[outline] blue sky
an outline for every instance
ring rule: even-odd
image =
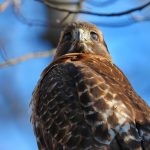
[[[50,63],[52,58],[43,58],[39,59],[32,59],[22,63],[16,65],[0,69],[0,139],[0,149],[3,150],[32,150],[37,148],[35,139],[30,121],[30,112],[29,105],[31,98],[33,90],[36,84],[43,69]],[[124,19],[128,19],[128,17],[110,18],[100,18],[93,16],[79,15],[77,20],[89,21],[97,24],[102,31],[104,35],[105,39],[114,62],[126,75],[138,94],[150,105],[150,65],[149,61],[150,55],[150,42],[149,38],[150,32],[150,22],[142,22],[123,27],[106,27],[101,24],[101,22],[116,23]],[[51,45],[47,42],[42,41],[41,38],[39,38],[46,29],[45,27],[33,26],[29,26],[23,23],[17,19],[13,13],[13,9],[10,7],[0,14],[0,42],[3,42],[5,46],[5,55],[7,59],[18,57],[25,54],[32,52],[47,50],[51,48]],[[46,8],[41,4],[34,1],[24,1],[22,11],[28,19],[36,19],[46,21]],[[88,9],[103,12],[115,12],[128,9],[140,4],[138,1],[132,2],[127,1],[125,2],[122,1],[117,3],[112,6],[104,7],[100,8],[94,8],[89,5],[84,5],[85,9]],[[4,58],[0,57],[0,61],[2,62]],[[146,11],[140,12],[145,15]],[[139,15],[141,13],[135,13],[135,15]]]

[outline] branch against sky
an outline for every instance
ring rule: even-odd
[[[5,63],[0,63],[0,68],[6,67],[12,65],[13,65],[26,61],[30,59],[37,58],[48,57],[54,55],[54,54],[56,50],[57,49],[52,49],[48,51],[38,52],[31,53],[18,57],[19,58],[10,59],[4,62]]]
[[[42,0],[44,1],[39,1],[45,4],[51,9],[58,10],[56,11],[66,12],[72,14],[84,14],[97,16],[104,17],[110,17],[121,16],[125,15],[130,14],[136,11],[140,11],[144,9],[149,6],[150,6],[150,1],[143,5],[127,10],[115,13],[101,13],[95,12],[84,10],[78,9],[80,10],[72,10],[64,8],[57,6],[50,2],[46,0]]]
[[[82,2],[88,3],[88,1],[84,0],[79,0],[75,2],[62,1],[44,0],[35,0],[42,3],[46,5],[51,9],[61,12],[66,12],[66,15],[60,20],[59,21],[56,17],[57,22],[58,23],[53,26],[54,27],[61,25],[73,14],[81,14],[92,15],[100,17],[115,17],[127,15],[132,14],[137,11],[140,11],[150,6],[150,1],[140,6],[130,9],[123,11],[112,13],[102,13],[85,10],[83,10],[81,6],[84,3]],[[21,2],[21,0],[6,0],[1,4],[0,5],[0,12],[4,11],[8,6],[8,5],[12,3],[15,9],[14,14],[15,12],[15,16],[19,19],[18,20],[30,26],[41,26],[45,27],[46,26],[50,26],[47,23],[39,20],[31,20],[25,17],[22,13],[20,8]],[[143,16],[141,16],[142,20],[138,21],[140,20],[134,18],[131,20],[132,18],[130,18],[129,26],[130,25],[141,21],[149,21],[149,19],[148,19]],[[77,9],[73,10],[66,8],[63,7],[68,5],[74,5],[78,6]],[[103,26],[109,27],[115,27],[114,24],[107,25],[109,23],[105,22],[107,23],[102,23]],[[125,23],[125,27],[126,26],[129,24],[125,22],[124,21],[123,25],[123,27]],[[106,1],[108,5],[110,3],[112,2]],[[120,24],[119,24],[120,28],[122,25]],[[119,26],[117,24],[116,28],[117,27]],[[113,1],[116,2],[116,0]]]
[[[42,3],[48,6],[49,9],[51,9],[55,10],[59,12],[63,12],[66,13],[63,18],[59,20],[56,18],[57,21],[56,22],[52,27],[55,28],[57,25],[57,27],[61,25],[73,14],[81,14],[92,15],[100,17],[116,17],[128,15],[132,15],[134,12],[143,10],[149,6],[150,6],[150,1],[144,4],[134,8],[123,11],[112,13],[102,13],[85,10],[83,10],[81,6],[83,3],[84,1],[85,3],[88,1],[83,0],[79,0],[76,2],[55,1],[41,0],[35,0]],[[50,26],[47,23],[39,20],[30,20],[25,17],[21,12],[22,11],[17,11],[15,14],[18,19],[22,22],[30,26]],[[142,20],[139,20],[131,17],[130,20],[130,22],[124,22],[123,25],[118,23],[121,28],[122,25],[123,26],[131,25],[131,24],[143,21],[148,21],[150,20],[141,15]],[[69,9],[63,6],[65,6],[69,5],[73,5],[80,6],[75,9],[76,10]],[[103,25],[104,27],[106,23],[106,28],[107,27],[115,27],[115,26],[114,24],[108,23],[106,22],[101,24]],[[117,27],[118,27],[118,25],[116,26]],[[108,24],[110,25],[107,25]]]
[[[130,9],[123,11],[112,13],[101,13],[92,11],[84,10],[83,10],[81,6],[83,2],[87,2],[84,0],[79,0],[75,2],[56,1],[50,0],[52,1],[46,0],[35,0],[42,3],[46,5],[51,9],[62,12],[66,12],[67,13],[62,20],[57,21],[58,24],[62,24],[64,21],[68,19],[71,14],[81,14],[92,15],[102,17],[113,17],[122,16],[126,15],[131,14],[137,11],[140,11],[150,6],[150,1],[140,6]],[[9,4],[13,4],[14,7],[16,11],[16,15],[19,20],[24,23],[33,26],[33,25],[42,26],[49,26],[44,23],[43,23],[39,20],[29,20],[25,17],[24,16],[21,12],[20,8],[21,2],[21,0],[6,0],[1,4],[0,5],[0,12],[4,11],[9,5]],[[66,8],[63,7],[67,5],[73,5],[80,6],[75,10],[73,10]],[[145,21],[143,16],[142,19],[143,17],[142,21]],[[132,20],[135,21],[135,19]],[[147,18],[146,21],[148,21]],[[107,2],[108,4],[108,1]],[[136,21],[137,23],[137,20]]]
[[[10,4],[12,4],[17,11],[19,11],[21,4],[21,0],[5,0],[4,2],[0,4],[0,14],[2,12],[6,9],[7,9]]]

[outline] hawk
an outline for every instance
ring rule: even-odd
[[[31,117],[39,150],[150,150],[150,108],[137,94],[134,90],[126,77],[118,67],[112,62],[111,57],[102,34],[95,25],[84,22],[75,22],[68,25],[63,31],[60,37],[57,50],[53,61],[43,72],[38,84],[33,93],[32,106],[32,117]]]

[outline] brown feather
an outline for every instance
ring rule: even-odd
[[[84,150],[86,149],[91,150],[100,150],[98,149],[107,150],[122,150],[126,149],[145,150],[150,149],[150,109],[146,103],[139,97],[132,87],[128,80],[119,68],[113,64],[108,52],[106,52],[104,48],[105,53],[96,54],[90,53],[72,53],[61,55],[56,54],[55,58],[51,64],[43,71],[41,78],[33,94],[32,105],[32,121],[39,148],[39,150],[75,150],[79,149]],[[93,26],[82,23],[83,27],[79,24],[75,24],[75,28],[79,26],[82,28],[96,28]],[[74,25],[67,27],[72,29]]]

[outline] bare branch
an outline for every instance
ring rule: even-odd
[[[21,4],[21,0],[6,0],[1,4],[0,5],[0,12],[2,12],[11,4],[13,4],[14,8],[18,11],[20,8]]]
[[[55,1],[51,1],[49,2],[46,0],[36,0],[43,3],[45,3],[51,8],[58,11],[67,12],[66,16],[65,16],[60,20],[57,21],[57,23],[51,24],[50,26],[54,28],[61,27],[63,27],[63,23],[68,19],[71,14],[76,13],[80,13],[92,15],[111,17],[120,16],[128,14],[131,14],[131,16],[133,12],[142,10],[143,9],[150,5],[150,2],[147,3],[143,5],[126,11],[115,13],[98,13],[92,12],[81,10],[81,4],[85,1],[83,0],[78,0],[78,2],[72,2],[74,4],[76,4],[78,6],[76,10],[65,9],[65,8],[60,7],[61,5],[52,4],[56,2]],[[16,9],[15,8],[14,13],[18,20],[25,24],[29,25],[30,26],[38,26],[45,27],[49,26],[49,25],[49,24],[44,21],[40,20],[32,20],[27,18],[23,15],[21,11],[16,11]],[[138,22],[138,20],[133,18],[132,20],[126,22],[124,21],[123,23],[119,24],[116,25],[116,27],[127,26]],[[112,23],[102,22],[104,23],[99,23],[103,25],[101,26],[110,27],[115,27],[115,25],[117,23]],[[145,19],[145,17],[142,21],[149,21],[149,19]],[[71,2],[67,2],[70,3],[72,3]],[[139,20],[140,23],[141,20]],[[62,3],[61,1],[60,3]]]
[[[78,5],[80,2],[79,1],[75,2],[71,2],[65,1],[67,2],[63,1],[62,2],[53,0],[54,1],[51,0],[49,3],[56,5]],[[36,1],[40,1],[42,0],[38,0]]]
[[[94,12],[83,10],[72,10],[59,7],[55,5],[54,5],[46,0],[43,0],[43,4],[44,3],[50,8],[58,11],[67,12],[71,14],[83,14],[92,15],[104,17],[110,17],[121,16],[133,13],[133,12],[142,10],[143,9],[150,5],[150,2],[147,3],[141,6],[135,8],[120,12],[116,13],[100,13]]]
[[[1,5],[0,3],[0,12],[3,12],[9,5],[11,3],[7,0],[8,1],[4,1]]]
[[[16,18],[23,23],[29,26],[35,26],[48,27],[46,26],[50,25],[45,22],[41,20],[37,20],[29,19],[24,16],[24,13],[23,15],[21,11],[16,11],[14,10],[13,12]]]
[[[30,59],[37,58],[48,57],[54,54],[56,50],[57,49],[53,49],[51,50],[42,52],[30,53],[22,56],[14,59],[10,59],[5,62],[0,64],[0,68],[5,67],[12,65],[14,65],[22,62]]]
[[[63,19],[62,17],[62,19],[57,21],[59,24],[63,24],[69,17],[70,15],[69,11],[66,16],[65,15]]]
[[[150,16],[146,16],[138,15],[132,15],[131,17],[133,21],[138,22],[149,21],[150,20]]]
[[[7,61],[5,60],[7,60],[7,55],[4,44],[2,43],[0,43],[0,56],[2,56],[3,60]]]

